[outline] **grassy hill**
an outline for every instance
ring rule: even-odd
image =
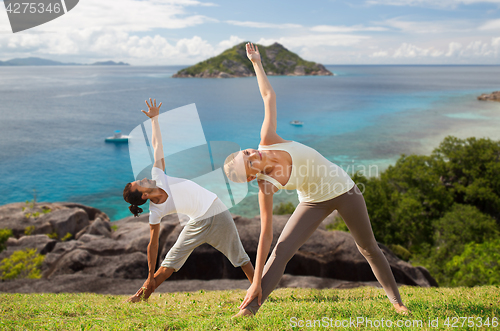
[[[179,78],[198,77],[205,78],[223,78],[238,77],[255,76],[252,64],[248,59],[246,55],[245,41],[225,51],[219,55],[198,63],[190,67],[181,70],[172,77]],[[307,61],[301,58],[296,54],[288,50],[280,44],[276,43],[267,47],[261,45],[257,45],[261,56],[263,65],[268,75],[333,75],[323,65],[313,62]]]
[[[500,287],[486,286],[470,288],[427,288],[403,286],[399,288],[404,302],[412,312],[409,316],[397,315],[382,289],[367,287],[352,289],[328,289],[324,290],[302,289],[279,289],[273,292],[255,318],[232,320],[231,316],[238,311],[237,307],[244,297],[245,291],[239,290],[207,292],[203,291],[153,294],[149,301],[135,304],[122,303],[126,296],[101,295],[84,293],[78,294],[0,294],[0,329],[5,330],[195,330],[330,330],[334,329],[351,330],[357,329],[370,330],[390,329],[397,330],[412,330],[475,329],[480,328],[496,330],[500,328]],[[387,323],[392,323],[392,327],[387,327]]]

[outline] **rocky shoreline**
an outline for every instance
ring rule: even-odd
[[[0,291],[25,293],[36,292],[89,292],[113,294],[133,294],[142,284],[147,276],[147,246],[149,242],[149,231],[148,214],[135,218],[131,216],[115,222],[110,222],[107,216],[95,208],[73,203],[39,203],[32,208],[26,208],[25,202],[0,206],[0,228],[11,228],[14,235],[6,243],[7,249],[0,253],[0,261],[10,256],[13,252],[27,248],[35,248],[38,253],[45,255],[41,279],[21,279],[0,282]],[[360,286],[379,286],[367,262],[357,249],[353,239],[349,233],[337,231],[325,231],[324,226],[315,232],[288,264],[279,287],[348,288]],[[222,254],[205,243],[195,250],[181,270],[159,287],[158,292],[238,289],[246,289],[249,284],[240,268],[234,268]],[[438,285],[425,268],[412,266],[396,257],[386,246],[379,244],[390,264],[398,284],[427,287]],[[242,243],[254,263],[260,227],[259,217],[250,219],[233,215]],[[182,230],[176,216],[169,215],[162,219],[159,250],[157,266],[162,261]],[[273,246],[290,215],[275,215],[273,223],[274,235]]]
[[[500,91],[496,91],[489,94],[487,94],[485,93],[477,97],[478,100],[483,101],[495,101],[500,102]]]

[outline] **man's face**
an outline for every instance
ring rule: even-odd
[[[157,188],[156,183],[156,181],[145,178],[143,179],[132,182],[131,189],[132,191],[137,190],[142,193],[147,193],[151,192],[154,188]]]

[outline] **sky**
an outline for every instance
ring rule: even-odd
[[[354,1],[324,0],[297,1],[179,0],[81,0],[75,8],[59,18],[34,28],[13,34],[4,5],[0,5],[0,60],[33,56],[66,62],[89,63],[106,60],[122,61],[135,65],[190,65],[219,54],[226,49],[244,41],[267,45],[277,42],[307,60],[327,64],[500,64],[500,0],[358,0]]]

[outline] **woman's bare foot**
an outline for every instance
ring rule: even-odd
[[[232,318],[236,318],[245,317],[247,316],[252,317],[254,316],[252,312],[250,310],[246,309],[241,309],[236,315],[232,316]]]
[[[396,312],[403,315],[407,315],[411,312],[410,311],[404,304],[396,303],[394,305],[393,303],[395,310],[396,308]]]

